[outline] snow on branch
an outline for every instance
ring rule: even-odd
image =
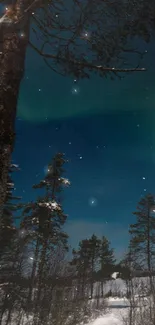
[[[61,208],[59,204],[55,201],[50,201],[52,202],[42,202],[38,203],[38,206],[45,207],[46,207],[53,211],[61,211]]]
[[[66,186],[70,186],[70,181],[66,178],[61,177],[61,178],[58,179],[62,184]]]

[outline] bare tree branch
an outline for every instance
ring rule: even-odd
[[[117,72],[131,72],[142,71],[146,71],[146,68],[138,68],[140,67],[132,68],[128,68],[130,69],[124,68],[106,67],[99,65],[93,65],[93,64],[86,61],[82,62],[81,61],[77,61],[70,59],[69,58],[69,63],[74,66],[78,69],[88,68],[89,69],[99,71]],[[60,56],[52,55],[54,54],[43,53],[43,51],[38,49],[31,41],[29,41],[29,45],[40,55],[44,57],[46,59],[53,59],[59,61],[63,63],[67,63],[68,61],[68,59]]]

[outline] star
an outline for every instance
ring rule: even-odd
[[[83,159],[82,155],[81,154],[77,154],[79,158],[79,159]]]
[[[91,207],[95,207],[97,204],[97,199],[93,197],[89,199],[89,204]]]
[[[79,90],[80,91],[78,87],[73,87],[72,90],[72,94],[75,95],[79,94]]]

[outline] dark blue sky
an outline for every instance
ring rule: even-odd
[[[71,78],[64,78],[56,74],[52,73],[37,54],[28,51],[27,56],[25,77],[22,83],[18,108],[18,114],[16,126],[17,139],[12,161],[20,165],[21,171],[14,176],[17,194],[22,196],[24,201],[35,199],[37,192],[32,189],[32,185],[44,177],[44,169],[55,153],[59,151],[64,152],[69,161],[66,167],[66,175],[71,181],[71,187],[65,190],[63,204],[65,212],[69,215],[66,228],[71,238],[70,242],[74,247],[81,238],[89,236],[94,232],[99,235],[107,235],[116,251],[119,257],[127,246],[128,238],[128,225],[135,220],[132,214],[140,197],[149,192],[154,192],[155,166],[155,131],[154,124],[155,94],[153,81],[155,70],[155,65],[153,57],[155,51],[152,45],[147,47],[148,53],[144,63],[149,71],[131,74],[121,81],[117,80],[113,81],[93,76],[91,80],[86,80],[79,82],[78,87]],[[78,88],[78,94],[73,94],[74,87]]]

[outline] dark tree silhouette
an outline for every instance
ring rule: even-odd
[[[130,246],[130,250],[135,258],[135,263],[139,262],[142,268],[150,273],[155,269],[155,251],[154,253],[155,245],[155,216],[154,214],[155,200],[153,195],[149,194],[142,198],[138,204],[137,210],[133,213],[136,217],[137,219],[135,224],[131,224],[130,227],[129,231],[131,235]]]
[[[76,272],[78,280],[78,285],[79,295],[81,295],[81,297],[85,297],[87,287],[88,287],[90,292],[89,297],[90,298],[94,297],[93,296],[94,286],[94,275],[96,271],[96,269],[99,265],[101,244],[101,240],[95,235],[94,234],[90,237],[92,238],[82,240],[79,244],[78,250],[73,249],[73,259],[71,263],[71,264],[76,266]]]
[[[18,166],[13,164],[10,164],[7,179],[7,189],[4,207],[2,216],[0,222],[0,266],[1,264],[0,271],[0,281],[2,281],[1,277],[6,280],[10,277],[10,269],[11,271],[10,265],[12,258],[13,249],[15,240],[17,235],[17,229],[15,226],[15,219],[14,212],[17,211],[21,204],[17,204],[17,200],[21,200],[21,197],[17,197],[13,196],[13,192],[15,188],[12,180],[12,176],[11,175],[13,171],[19,170]]]
[[[48,273],[48,260],[53,252],[59,244],[63,247],[64,251],[68,251],[68,235],[64,232],[62,228],[65,223],[67,217],[64,212],[61,204],[59,196],[64,186],[68,186],[70,184],[68,180],[62,176],[64,170],[63,166],[66,161],[63,154],[57,153],[50,164],[48,165],[47,174],[44,179],[39,182],[39,184],[34,185],[33,188],[38,189],[42,189],[44,194],[34,202],[28,203],[23,212],[23,220],[21,223],[21,229],[24,233],[30,246],[34,246],[32,269],[30,277],[30,283],[27,304],[28,308],[31,307],[32,292],[34,287],[34,282],[37,287],[36,309],[40,308],[40,304],[41,294],[46,291],[46,286],[44,285],[44,281]]]
[[[149,279],[150,291],[152,295],[154,305],[155,307],[155,289],[154,282],[153,273],[155,269],[155,215],[154,211],[155,207],[155,199],[153,195],[149,194],[142,198],[138,204],[137,211],[133,213],[136,217],[138,221],[134,224],[131,224],[129,231],[131,235],[130,245],[129,248],[130,254],[132,258],[132,262],[133,266],[138,264],[141,269],[148,272]],[[151,317],[155,317],[154,313]]]
[[[100,273],[101,281],[101,293],[103,298],[103,284],[105,280],[106,279],[110,277],[114,270],[115,262],[116,262],[114,254],[114,250],[111,248],[110,247],[110,243],[108,239],[104,236],[103,236],[101,241],[100,250],[100,263],[101,267],[99,273]]]

